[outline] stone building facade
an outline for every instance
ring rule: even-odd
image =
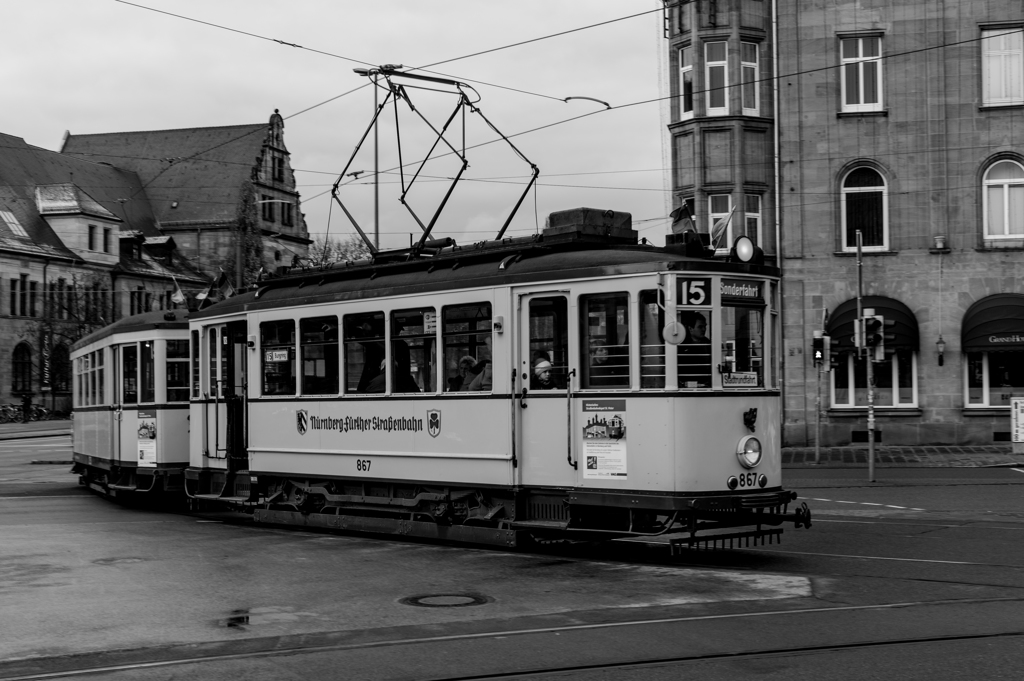
[[[678,55],[689,44],[694,56],[694,117],[708,117],[699,100],[712,97],[711,85],[725,87],[731,102],[728,115],[747,116],[735,102],[745,84],[743,47],[730,38],[725,81],[713,81],[707,43],[739,32],[740,41],[756,42],[749,16],[760,12],[768,27],[761,51],[777,55],[774,69],[760,61],[759,78],[778,99],[771,120],[774,141],[767,204],[776,203],[783,275],[785,440],[790,445],[813,444],[818,436],[815,419],[820,385],[822,446],[867,441],[867,366],[852,347],[859,289],[862,305],[886,319],[884,347],[873,364],[876,440],[886,445],[985,444],[1010,440],[1010,402],[1024,393],[1024,4],[1009,0],[848,0],[773,2],[754,0],[701,0],[667,4],[670,55]],[[816,329],[831,334],[831,370],[819,373],[808,352]],[[693,153],[694,177],[706,176],[707,154]],[[676,182],[676,204],[688,197],[689,186]],[[688,164],[686,151],[676,150],[676,167]],[[686,123],[675,113],[673,135]],[[861,236],[861,258],[857,257],[857,231]],[[675,79],[683,77],[677,60]]]
[[[132,314],[195,305],[196,294],[215,298],[214,283],[249,284],[261,272],[275,272],[304,257],[309,241],[283,138],[283,120],[275,111],[268,124],[97,135],[67,135],[60,153],[35,147],[14,136],[0,135],[0,402],[18,404],[26,396],[62,412],[70,408],[71,377],[68,356],[71,343],[95,329]]]

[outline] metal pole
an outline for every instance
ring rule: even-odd
[[[379,249],[379,162],[378,129],[378,125],[375,119],[374,126],[374,246]],[[377,77],[374,76],[373,84],[374,86],[374,111],[376,112],[378,108],[378,96]]]
[[[858,317],[856,333],[860,339],[860,352],[866,363],[866,368],[868,412],[867,420],[868,442],[868,471],[870,483],[875,481],[874,466],[874,432],[875,428],[874,415],[874,390],[873,359],[867,351],[861,320],[863,319],[862,296],[863,281],[862,268],[862,230],[857,230],[858,295],[857,299]]]
[[[815,448],[814,463],[819,465],[820,459],[820,441],[821,399],[821,380],[822,370],[819,364],[817,372],[817,387],[816,408],[815,431]]]

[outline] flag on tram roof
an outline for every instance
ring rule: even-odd
[[[717,249],[719,241],[726,230],[735,210],[735,205],[733,205],[729,212],[725,217],[718,220],[714,225],[711,232],[711,239],[713,248]]]
[[[183,304],[186,300],[185,296],[178,283],[175,277],[172,274],[172,279],[174,282],[175,290],[171,297],[171,301],[176,304]]]

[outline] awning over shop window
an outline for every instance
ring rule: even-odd
[[[862,300],[862,308],[873,308],[876,315],[881,315],[886,320],[892,320],[896,323],[885,328],[886,335],[894,335],[896,339],[884,341],[887,349],[901,349],[917,351],[919,344],[919,333],[916,317],[906,305],[896,300],[880,296],[864,296]],[[831,313],[826,332],[831,338],[831,348],[833,352],[852,351],[855,347],[853,338],[854,332],[854,321],[857,316],[857,299],[853,298],[842,303]]]
[[[989,296],[974,303],[967,311],[964,316],[961,329],[961,342],[963,351],[993,351],[1024,350],[1024,295],[1015,293],[1002,293]]]

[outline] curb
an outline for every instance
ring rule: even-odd
[[[70,430],[65,429],[63,430],[34,431],[26,431],[6,433],[0,433],[0,441],[9,440],[14,440],[72,435]]]

